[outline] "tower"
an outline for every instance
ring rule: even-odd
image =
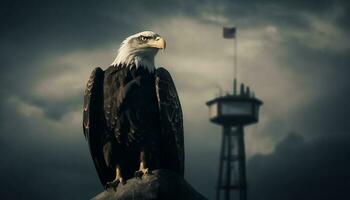
[[[243,83],[241,83],[239,92],[237,92],[237,51],[237,27],[223,27],[223,37],[226,39],[233,39],[234,43],[233,88],[232,94],[228,94],[223,96],[219,96],[211,100],[206,103],[209,108],[209,117],[211,122],[216,124],[222,126],[222,141],[220,154],[219,171],[216,192],[216,200],[228,200],[232,199],[247,200],[247,184],[246,179],[245,156],[244,131],[244,126],[259,122],[259,109],[263,102],[254,96],[249,87],[245,87]]]
[[[249,87],[245,87],[243,83],[241,84],[239,94],[237,91],[237,81],[234,79],[233,93],[217,97],[211,100],[206,103],[209,108],[210,121],[218,125],[222,126],[222,141],[220,154],[219,171],[216,192],[216,200],[222,200],[220,199],[229,200],[234,198],[241,200],[247,200],[247,185],[246,180],[245,157],[244,132],[244,126],[258,122],[259,113],[259,109],[262,104],[262,102],[251,94]]]

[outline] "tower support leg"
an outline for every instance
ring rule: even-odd
[[[238,185],[239,183],[239,199],[242,200],[246,200],[247,198],[247,193],[246,178],[245,153],[244,133],[243,127],[244,126],[238,126],[237,129],[237,133],[238,153],[238,164],[239,180]]]
[[[216,200],[222,200],[221,197],[225,200],[229,200],[235,197],[239,197],[239,200],[247,200],[246,183],[245,155],[244,134],[243,126],[232,127],[230,126],[224,126],[222,134],[222,144],[220,152],[219,174],[217,185]],[[220,194],[223,193],[223,196]]]
[[[226,136],[227,147],[226,150],[226,155],[224,156],[226,161],[226,168],[225,177],[226,175],[225,186],[224,190],[225,192],[225,200],[230,200],[230,190],[229,186],[231,185],[231,168],[232,170],[230,156],[232,153],[232,138],[231,127],[227,126],[228,127],[224,127],[224,133]]]

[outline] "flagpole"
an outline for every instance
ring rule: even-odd
[[[226,39],[233,39],[234,41],[234,46],[233,65],[233,69],[232,73],[233,77],[233,95],[237,95],[237,80],[238,74],[237,70],[238,60],[237,39],[237,28],[235,27],[224,27],[223,30],[223,37]]]
[[[233,76],[234,80],[233,78],[233,94],[236,95],[237,93],[237,89],[236,91],[237,85],[237,54],[238,56],[237,47],[237,31],[238,33],[237,28],[235,32],[234,43],[234,64],[233,68],[234,66],[233,73],[234,73]]]

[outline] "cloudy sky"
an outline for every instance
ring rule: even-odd
[[[257,96],[264,101],[259,124],[245,128],[249,199],[350,199],[350,122],[348,118],[350,97],[350,38],[350,4],[345,0],[294,1],[286,0],[234,1],[225,0],[209,1],[180,0],[159,1],[28,1],[6,0],[0,3],[0,62],[0,151],[2,155],[0,167],[0,195],[5,199],[89,199],[102,190],[90,157],[82,132],[82,100],[84,87],[92,69],[98,65],[105,69],[112,62],[122,39],[134,33],[145,30],[152,30],[162,35],[167,41],[167,50],[156,57],[156,65],[166,67],[171,73],[177,86],[183,108],[185,120],[186,170],[185,177],[197,190],[210,199],[214,198],[214,188],[216,184],[221,128],[209,123],[205,102],[216,95],[219,85],[226,91],[231,90],[233,54],[233,41],[222,39],[222,25],[233,25],[238,27],[239,79],[251,87]]]

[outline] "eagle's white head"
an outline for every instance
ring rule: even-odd
[[[155,68],[154,62],[154,58],[157,53],[159,49],[165,49],[166,43],[164,39],[159,35],[151,31],[144,31],[139,33],[132,35],[128,37],[122,42],[120,47],[116,58],[112,64],[113,66],[122,65],[130,67],[134,66],[137,68],[141,66],[147,68],[151,73]]]

